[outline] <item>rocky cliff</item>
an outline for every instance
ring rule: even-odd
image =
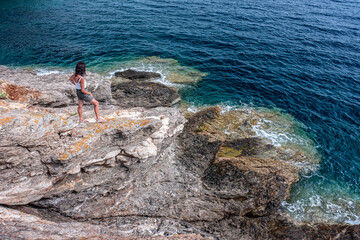
[[[279,210],[280,203],[287,198],[292,184],[297,181],[299,172],[303,170],[296,163],[310,159],[296,151],[289,151],[273,145],[265,139],[249,135],[244,121],[241,134],[224,134],[223,125],[229,126],[230,117],[222,115],[218,107],[212,107],[191,115],[185,114],[178,108],[170,107],[178,101],[177,90],[145,79],[132,76],[128,81],[110,81],[99,75],[90,73],[87,77],[88,88],[101,103],[101,114],[107,121],[102,124],[93,122],[91,107],[87,107],[86,116],[91,119],[89,124],[79,124],[76,112],[76,98],[74,88],[69,82],[66,74],[39,76],[30,71],[9,69],[1,66],[0,71],[1,90],[7,93],[8,99],[0,100],[0,235],[4,239],[77,239],[83,238],[102,239],[360,239],[360,226],[319,224],[311,225],[296,223]]]

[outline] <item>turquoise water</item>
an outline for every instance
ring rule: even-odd
[[[293,188],[291,197],[283,207],[299,220],[312,221],[325,220],[343,222],[360,223],[360,66],[360,2],[347,0],[341,1],[327,0],[323,1],[251,0],[240,1],[224,0],[173,0],[169,1],[151,0],[120,1],[108,0],[93,1],[81,0],[30,0],[0,1],[0,64],[15,67],[29,66],[46,69],[71,69],[80,60],[86,61],[91,70],[105,74],[134,62],[141,57],[153,56],[176,59],[177,71],[186,71],[190,67],[209,74],[195,87],[181,89],[182,98],[192,106],[219,104],[231,106],[250,106],[255,108],[280,109],[285,115],[290,114],[304,131],[321,156],[321,164],[317,171],[304,175],[301,181]],[[155,69],[161,69],[161,64],[156,64]]]

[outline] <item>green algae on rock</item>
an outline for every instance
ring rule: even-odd
[[[236,148],[226,147],[221,147],[219,150],[219,152],[217,154],[218,157],[224,157],[229,158],[234,157],[238,157],[242,155],[242,151],[240,150],[234,149]]]
[[[258,109],[246,107],[241,107],[228,109],[224,107],[220,107],[218,116],[210,120],[198,125],[196,131],[205,135],[217,136],[218,139],[227,139],[227,141],[233,141],[237,139],[259,139],[260,142],[256,144],[257,148],[257,156],[264,158],[276,158],[291,163],[299,170],[301,174],[308,174],[314,171],[318,168],[320,160],[320,156],[316,149],[315,144],[306,135],[301,124],[297,122],[290,116],[277,111],[266,109]],[[192,114],[186,110],[190,107],[183,104],[181,107],[185,116]],[[272,145],[273,147],[265,151],[265,145]],[[240,149],[235,147],[237,150],[247,152],[244,148]]]

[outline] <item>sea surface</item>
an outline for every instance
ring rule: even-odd
[[[219,104],[225,108],[244,108],[271,112],[282,116],[282,120],[273,123],[273,131],[258,131],[259,135],[271,138],[274,143],[291,142],[314,152],[322,160],[315,171],[304,173],[292,190],[290,199],[283,203],[283,209],[299,221],[311,221],[344,222],[360,224],[360,4],[357,0],[291,0],[134,0],[130,1],[108,0],[2,0],[0,4],[0,65],[18,68],[33,68],[40,74],[48,74],[52,72],[72,71],[77,61],[85,61],[91,71],[110,76],[115,70],[130,67],[141,69],[153,69],[164,74],[173,71],[183,74],[195,70],[207,75],[195,86],[181,88],[181,96],[191,108]],[[142,60],[155,55],[152,62]],[[161,59],[167,59],[165,64],[161,64]]]

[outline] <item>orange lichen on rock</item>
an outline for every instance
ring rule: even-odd
[[[84,144],[88,141],[88,138],[87,137],[77,142],[72,146],[71,147],[69,153],[71,154],[75,152],[80,152],[78,151],[82,150],[83,146],[87,145],[88,144]]]
[[[140,122],[138,124],[142,127],[150,123],[150,120],[149,120],[143,119],[145,120],[140,120]]]
[[[70,158],[70,156],[76,154],[80,152],[84,149],[88,149],[90,146],[90,140],[96,136],[102,135],[105,131],[113,129],[120,129],[133,130],[137,127],[143,127],[151,123],[151,120],[146,119],[130,120],[121,120],[123,121],[110,119],[105,123],[97,124],[99,123],[88,124],[87,127],[83,128],[88,133],[80,140],[75,142],[58,157],[59,160],[66,160]]]
[[[8,123],[12,122],[12,120],[16,117],[7,117],[3,118],[0,118],[0,125],[4,125]]]
[[[68,155],[69,154],[65,153],[58,157],[59,160],[64,160],[68,159]]]
[[[80,140],[76,142],[72,145],[63,153],[57,158],[60,160],[67,160],[72,154],[80,152],[83,148],[87,149],[88,148],[88,144],[87,142],[89,138],[88,137],[84,137],[86,138]]]

